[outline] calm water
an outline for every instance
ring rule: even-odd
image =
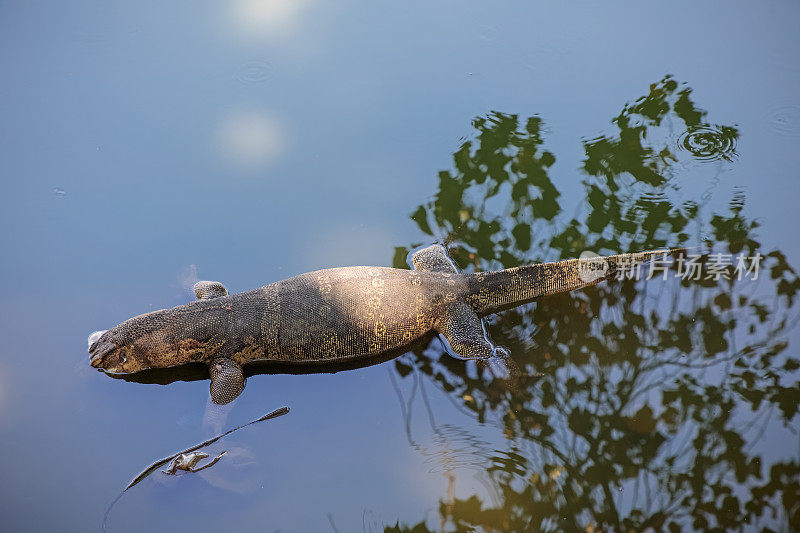
[[[109,531],[171,530],[301,532],[720,530],[800,530],[800,386],[797,211],[800,134],[800,6],[795,2],[704,4],[685,2],[650,8],[631,2],[562,7],[512,3],[376,3],[234,0],[225,3],[167,2],[112,7],[101,2],[0,3],[0,198],[2,202],[0,335],[0,531],[99,531],[105,509],[132,477],[152,461],[283,405],[292,413],[248,428],[214,444],[207,453],[229,452],[216,466],[197,474],[151,476],[125,494],[109,515]],[[494,341],[508,348],[523,373],[515,390],[444,352],[438,340],[383,364],[332,374],[251,376],[244,394],[226,409],[209,406],[207,380],[178,380],[166,386],[110,379],[88,367],[86,335],[146,311],[187,303],[195,279],[219,279],[234,293],[307,271],[342,265],[404,265],[409,249],[432,242],[446,242],[458,267],[471,272],[578,256],[584,250],[613,253],[667,246],[712,244],[712,253],[764,255],[758,280],[629,280],[547,299],[497,315],[487,324]]]

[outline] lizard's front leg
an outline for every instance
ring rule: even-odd
[[[219,282],[213,281],[198,281],[193,287],[196,297],[201,300],[206,299],[210,299],[227,295],[228,293],[224,285]]]
[[[245,379],[241,367],[230,359],[226,357],[218,357],[211,360],[208,364],[211,381],[210,388],[210,394],[213,402],[219,405],[228,404],[241,394],[245,385]],[[225,296],[229,293],[224,285],[216,281],[198,281],[194,286],[195,296],[200,300],[208,300]]]
[[[210,390],[210,394],[213,402],[220,405],[224,405],[231,402],[240,395],[244,388],[245,384],[245,380],[242,369],[239,365],[232,360],[226,357],[219,357],[209,361],[209,374],[211,379]]]

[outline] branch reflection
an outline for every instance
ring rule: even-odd
[[[737,127],[708,123],[706,111],[695,105],[691,89],[668,76],[649,87],[649,93],[624,107],[611,121],[616,133],[583,141],[582,194],[586,199],[572,217],[565,215],[564,193],[577,184],[550,179],[556,157],[545,148],[543,119],[495,112],[474,119],[475,136],[453,154],[453,170],[439,172],[436,196],[414,209],[412,217],[421,231],[434,239],[445,238],[454,261],[466,271],[490,270],[577,256],[586,249],[603,254],[712,242],[702,260],[708,262],[716,254],[764,255],[759,282],[731,279],[624,280],[550,298],[503,313],[490,327],[495,342],[508,347],[524,374],[513,391],[477,375],[439,350],[418,348],[393,363],[398,381],[419,379],[435,386],[479,422],[492,421],[506,434],[508,447],[484,463],[480,478],[491,487],[492,502],[477,495],[456,499],[451,489],[439,502],[437,526],[444,531],[628,530],[739,529],[744,525],[800,528],[800,464],[796,458],[761,457],[758,441],[769,423],[797,440],[800,360],[789,348],[788,335],[799,315],[795,299],[800,280],[780,249],[766,249],[757,233],[758,223],[745,214],[745,193],[735,189],[721,209],[711,189],[697,193],[687,177],[697,165],[735,165]],[[385,532],[430,531],[430,520],[386,527]],[[395,250],[394,266],[404,268],[407,253],[421,242]],[[450,484],[458,469],[446,470]],[[723,270],[730,276],[736,263]]]

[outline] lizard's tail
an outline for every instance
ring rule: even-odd
[[[492,272],[484,272],[473,274],[470,280],[470,294],[468,301],[477,314],[482,316],[518,306],[541,297],[591,286],[606,280],[625,275],[632,277],[647,277],[648,273],[647,269],[641,269],[642,265],[653,262],[652,268],[660,267],[665,269],[670,266],[667,262],[655,264],[670,255],[682,255],[686,248],[677,248],[616,255],[603,257],[595,255],[562,261],[529,265]]]

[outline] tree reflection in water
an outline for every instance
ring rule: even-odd
[[[548,176],[556,157],[543,148],[543,120],[496,112],[474,119],[475,141],[465,142],[453,156],[453,170],[440,172],[437,194],[413,212],[414,222],[430,237],[449,235],[449,250],[457,264],[466,271],[489,270],[577,256],[584,250],[610,254],[711,241],[714,253],[764,255],[758,282],[732,280],[625,280],[553,297],[505,313],[489,327],[495,341],[509,348],[523,374],[513,391],[487,376],[478,376],[440,350],[421,348],[395,361],[393,381],[419,380],[414,390],[433,385],[481,423],[496,424],[507,438],[506,450],[477,449],[484,461],[469,464],[492,496],[489,502],[476,495],[456,499],[452,486],[461,465],[447,458],[446,447],[474,440],[466,431],[435,426],[450,487],[439,503],[437,527],[446,531],[614,530],[619,531],[784,527],[800,528],[800,465],[795,458],[765,457],[756,449],[768,423],[797,440],[800,361],[789,351],[788,336],[797,319],[796,295],[800,281],[780,249],[766,250],[757,237],[757,223],[745,215],[743,192],[735,190],[721,207],[709,190],[693,193],[694,184],[685,182],[690,169],[705,164],[710,170],[736,161],[737,128],[707,123],[706,112],[695,105],[690,89],[667,76],[612,120],[617,133],[584,141],[583,201],[573,218],[565,214],[560,186]],[[431,519],[411,525],[386,526],[385,532],[430,531]],[[395,267],[404,267],[409,248],[399,247],[395,254]]]

